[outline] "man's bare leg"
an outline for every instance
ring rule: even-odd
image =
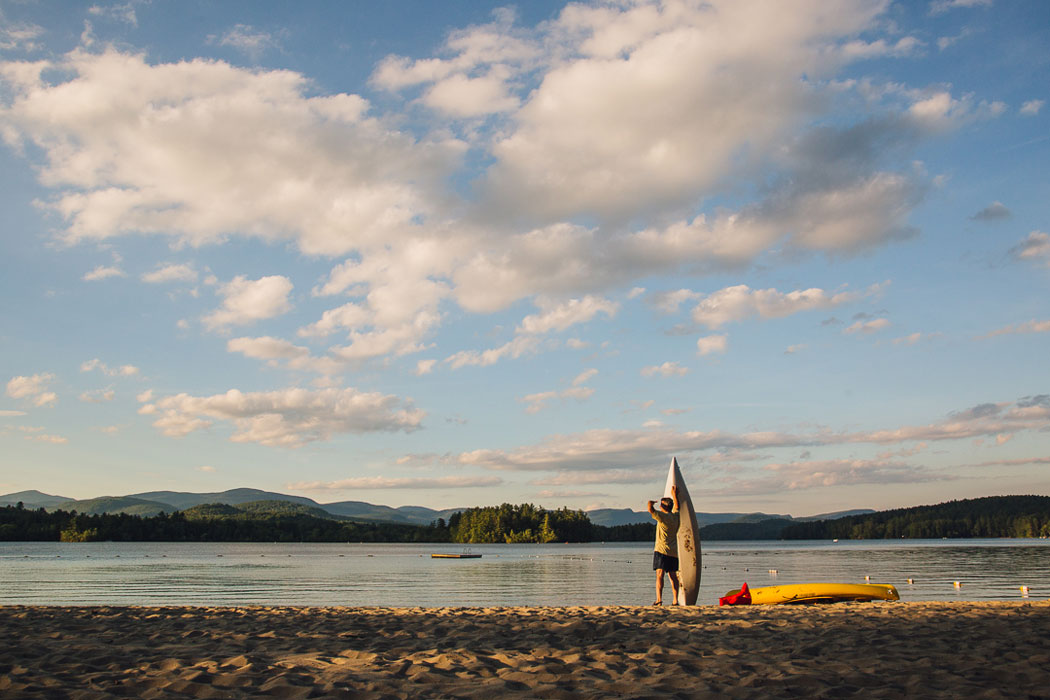
[[[656,601],[652,604],[658,606],[662,605],[663,582],[664,576],[664,569],[656,569]]]
[[[671,582],[672,592],[673,598],[672,605],[679,605],[679,601],[680,581],[676,572],[674,572],[668,575]]]

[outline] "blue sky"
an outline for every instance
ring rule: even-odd
[[[997,494],[1050,493],[1050,107],[1050,5],[1039,1],[623,2],[604,3],[262,2],[0,3],[0,309],[2,492],[34,489],[80,498],[163,489],[208,492],[247,485],[317,498],[448,507],[527,501],[548,507],[641,507],[659,492],[669,458],[676,454],[700,509],[808,514],[858,507],[886,508]]]

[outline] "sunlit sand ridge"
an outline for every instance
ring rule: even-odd
[[[1050,601],[1025,602],[865,603],[802,607],[679,608],[615,607],[531,608],[356,608],[0,607],[0,693],[5,697],[243,697],[258,695],[286,698],[531,697],[551,698],[624,697],[1045,697],[1050,689]]]

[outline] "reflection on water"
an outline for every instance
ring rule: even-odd
[[[0,604],[281,605],[480,606],[523,605],[640,605],[654,598],[650,543],[531,545],[474,545],[471,551],[483,554],[482,559],[431,559],[429,553],[459,551],[451,545],[381,544],[0,543]],[[705,542],[700,604],[717,604],[718,597],[746,582],[753,586],[820,581],[890,583],[896,585],[903,600],[1019,600],[1026,585],[1033,600],[1050,598],[1050,541],[993,539],[819,542]]]

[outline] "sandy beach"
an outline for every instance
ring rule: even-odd
[[[147,698],[308,697],[387,698],[441,697],[462,698],[666,698],[923,697],[1050,698],[1050,601],[1025,602],[855,603],[803,607],[665,608],[638,607],[374,608],[226,607],[0,607],[0,697],[101,698],[118,696]]]

